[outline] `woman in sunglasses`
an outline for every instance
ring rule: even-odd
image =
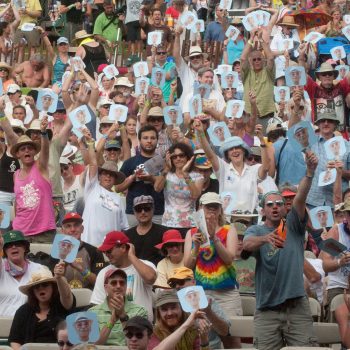
[[[54,268],[54,275],[45,267],[44,267],[32,274],[28,283],[19,287],[19,291],[28,296],[28,302],[21,306],[15,313],[8,340],[12,349],[16,350],[20,349],[23,344],[30,343],[56,343],[56,338],[55,329],[58,323],[66,317],[71,309],[75,306],[75,299],[67,282],[64,276],[65,266],[64,262],[57,264]]]
[[[56,328],[57,339],[57,343],[59,347],[59,350],[69,350],[73,349],[74,345],[68,340],[68,337],[67,324],[65,320],[59,323]]]
[[[194,157],[192,149],[186,144],[179,142],[169,148],[166,157],[166,166],[163,172],[163,181],[158,184],[156,191],[160,191],[164,189],[165,206],[162,221],[162,225],[170,228],[176,228],[184,236],[188,229],[195,226],[194,215],[195,211],[196,199],[200,196],[203,185],[203,177],[198,173],[193,171],[194,165]]]
[[[238,289],[239,287],[236,277],[236,273],[233,262],[238,246],[238,241],[236,232],[234,226],[225,225],[225,219],[222,205],[222,201],[217,193],[212,192],[208,192],[201,196],[199,203],[201,209],[203,209],[208,232],[208,236],[197,228],[193,228],[187,232],[185,240],[184,255],[184,263],[186,267],[194,270],[196,285],[201,285],[204,289],[206,294],[215,299],[227,317],[242,315],[242,308],[241,301]],[[222,339],[226,348],[240,348],[240,343],[239,338],[227,336]]]

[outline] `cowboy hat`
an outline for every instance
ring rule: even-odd
[[[201,55],[205,58],[208,58],[208,54],[207,53],[203,53],[201,47],[199,46],[191,46],[189,51],[189,55],[184,57],[185,61],[188,61],[190,58],[191,57],[199,55]]]
[[[285,15],[281,20],[281,22],[277,24],[280,26],[287,26],[295,28],[299,27],[299,25],[295,23],[294,16]]]
[[[86,30],[81,30],[75,33],[75,39],[74,37],[73,42],[84,39],[89,37],[93,37],[93,34],[88,34]]]
[[[103,171],[106,171],[112,174],[115,178],[115,184],[119,184],[123,182],[125,179],[125,175],[121,172],[118,171],[118,167],[116,163],[112,161],[107,161],[98,169],[99,173]]]
[[[36,119],[32,121],[29,128],[27,129],[26,134],[26,135],[30,137],[30,132],[33,131],[41,131],[41,126],[40,128],[41,121],[38,119]],[[53,133],[51,129],[49,128],[47,128],[47,129],[49,140],[51,140],[53,136]]]
[[[41,269],[33,273],[32,274],[30,279],[28,283],[25,285],[20,286],[19,289],[22,293],[28,295],[31,289],[32,288],[37,285],[43,283],[51,282],[56,284],[56,280],[49,269],[45,267],[42,267]]]
[[[40,148],[41,148],[40,144],[36,143],[30,139],[27,135],[23,135],[19,137],[16,144],[11,148],[11,152],[10,152],[13,157],[17,159],[16,154],[19,148],[24,145],[29,145],[33,146],[34,149],[36,154],[40,152]]]
[[[327,62],[323,62],[320,67],[317,69],[315,73],[318,78],[318,74],[328,72],[332,72],[334,76],[334,80],[335,79],[338,77],[339,71],[335,70],[331,64]]]

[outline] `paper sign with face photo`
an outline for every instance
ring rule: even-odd
[[[234,71],[230,71],[223,73],[221,76],[221,87],[224,89],[230,88],[234,88],[236,89],[238,88],[239,78],[238,73]]]
[[[223,211],[225,215],[231,215],[235,207],[236,197],[235,193],[226,191],[219,194],[222,201],[222,205]]]
[[[231,136],[231,134],[225,122],[220,122],[213,124],[209,127],[207,131],[210,139],[213,145],[216,146],[221,146],[224,141]]]
[[[86,65],[85,64],[82,60],[80,56],[76,56],[74,57],[73,57],[68,60],[68,64],[73,67],[74,71],[77,72],[83,69],[85,69]]]
[[[202,97],[200,98],[209,99],[209,97],[211,90],[210,86],[207,84],[203,84],[197,81],[195,81],[193,85],[194,93],[192,94],[196,95],[198,94]]]
[[[306,79],[305,68],[301,66],[293,66],[292,67],[288,67],[285,71],[286,85],[290,87],[293,86],[302,86],[306,85]]]
[[[56,259],[62,260],[68,263],[73,263],[76,258],[77,254],[80,244],[79,240],[78,240],[71,236],[60,234],[56,234],[56,235],[53,242],[51,252],[51,256]]]
[[[243,17],[242,22],[246,30],[250,32],[252,30],[258,28],[259,25],[256,13],[256,11],[249,13],[247,16]]]
[[[149,32],[147,36],[147,44],[153,46],[157,46],[161,44],[162,38],[162,32],[160,31],[151,31],[153,32]]]
[[[36,104],[37,109],[40,111],[52,113],[56,112],[58,100],[58,95],[51,90],[52,89],[44,88],[39,91]]]
[[[110,106],[109,114],[108,115],[108,119],[115,122],[124,123],[126,120],[128,112],[128,107],[123,105],[118,104],[114,104]]]
[[[172,105],[173,106],[168,106],[163,109],[164,119],[166,124],[169,125],[181,125],[183,122],[182,112],[180,107]]]
[[[293,39],[283,39],[278,41],[277,46],[279,51],[287,51],[292,50],[294,46]]]
[[[336,169],[334,168],[330,169],[328,169],[320,173],[318,181],[318,186],[321,187],[330,185],[334,183],[336,178]]]
[[[230,40],[235,41],[240,33],[240,31],[234,26],[230,25],[227,30],[226,29],[225,36]]]
[[[323,240],[320,242],[319,247],[322,250],[334,257],[336,257],[343,253],[344,253],[347,251],[347,247],[338,241],[332,238],[328,238],[330,239]]]
[[[277,103],[284,102],[286,102],[290,100],[290,88],[286,86],[277,86],[279,87],[274,87],[274,98]]]
[[[292,146],[296,151],[303,152],[311,148],[311,146],[317,142],[317,137],[314,131],[311,123],[307,121],[301,121],[288,130],[287,135],[288,135],[288,139]]]
[[[307,42],[314,44],[315,44],[321,39],[325,37],[323,34],[316,32],[310,32],[305,36],[304,41]]]
[[[258,25],[261,26],[267,26],[270,20],[271,14],[269,12],[261,10],[256,10],[258,11],[255,11],[256,16]]]
[[[332,227],[334,223],[332,211],[330,207],[328,206],[320,206],[310,210],[310,217],[312,224],[315,229],[320,229],[328,227]]]
[[[221,9],[226,10],[230,10],[232,6],[232,0],[220,0],[219,7]]]
[[[185,312],[189,312],[191,313],[197,310],[206,308],[208,305],[208,301],[203,288],[202,286],[191,286],[180,289],[177,293],[182,308]]]
[[[189,111],[191,118],[195,118],[197,115],[202,113],[202,100],[200,95],[198,94],[192,97],[189,102]]]
[[[343,16],[343,20],[347,26],[348,25],[350,24],[350,15],[348,14],[347,14]]]
[[[70,119],[72,123],[74,128],[81,129],[79,128],[85,127],[86,124],[90,122],[92,118],[90,113],[86,105],[83,105],[78,107],[69,113],[68,116]]]
[[[198,19],[196,14],[190,11],[184,11],[180,17],[180,23],[187,29],[191,30],[191,29],[193,25]]]
[[[149,83],[149,78],[145,77],[139,77],[136,79],[135,86],[135,94],[136,96],[143,95],[147,95],[148,91]]]
[[[25,32],[28,32],[33,31],[36,26],[36,24],[34,23],[25,23],[21,26],[21,30]]]
[[[152,70],[152,75],[151,79],[152,85],[162,88],[164,86],[165,82],[165,74],[166,74],[165,70],[162,69],[157,67],[154,67]]]
[[[199,20],[195,21],[191,28],[192,33],[196,34],[202,32],[204,32],[205,28],[204,21],[202,20]]]
[[[196,212],[195,212],[193,216],[197,227],[199,232],[202,234],[202,240],[201,247],[205,247],[210,245],[210,240],[206,222],[204,210],[202,209],[200,209]]]
[[[218,68],[218,74],[223,75],[223,74],[228,72],[232,70],[232,66],[230,65],[224,64],[220,64],[222,65],[218,65],[217,70]]]
[[[327,159],[332,160],[341,160],[341,159],[346,152],[346,147],[344,139],[342,136],[337,136],[327,140],[324,144],[325,151],[326,153]]]
[[[160,155],[158,154],[147,160],[144,164],[144,168],[145,172],[151,175],[155,176],[159,175],[164,168],[165,162],[164,158]]]
[[[3,84],[1,78],[0,81],[0,96],[2,96],[4,92],[3,91]]]
[[[350,25],[345,26],[343,29],[342,27],[342,32],[346,38],[350,41]],[[350,15],[346,15],[349,16],[350,18]]]
[[[11,207],[5,204],[0,204],[0,228],[3,229],[8,228],[10,224],[10,217]]]
[[[17,10],[21,9],[25,9],[26,7],[26,1],[24,0],[13,0],[13,5]]]
[[[349,72],[349,66],[347,65],[338,65],[334,68],[339,72],[338,78],[337,76],[337,80],[340,80],[345,78],[345,77]]]
[[[82,312],[74,313],[68,316],[67,316],[66,320],[67,324],[68,336],[69,341],[73,344],[88,343],[93,343],[97,341],[99,337],[99,326],[97,316],[94,312]]]
[[[330,51],[333,60],[338,61],[345,58],[346,56],[346,54],[343,46],[336,46],[338,47],[333,47]]]
[[[103,70],[103,72],[107,78],[108,79],[110,80],[118,76],[119,72],[117,68],[116,68],[114,64],[113,64],[106,66]]]
[[[225,116],[230,119],[233,118],[241,118],[243,114],[245,103],[244,101],[240,100],[230,100],[227,102]]]
[[[147,62],[141,61],[142,62],[138,62],[133,65],[134,76],[137,78],[139,77],[146,76],[149,74],[149,70],[148,67]]]

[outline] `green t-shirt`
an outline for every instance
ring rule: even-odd
[[[112,18],[113,17],[107,17],[105,13],[101,13],[97,18],[95,22],[93,34],[96,35],[100,35],[111,42],[116,42],[121,40],[122,33],[118,26],[119,20],[118,18],[115,18],[111,24],[104,30],[103,30],[105,26],[109,23]],[[117,39],[117,35],[118,33],[118,37]]]

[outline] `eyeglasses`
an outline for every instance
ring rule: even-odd
[[[62,340],[58,340],[60,341],[57,341],[57,343],[59,347],[64,347],[62,346],[67,345],[68,347],[72,347],[75,345],[73,344],[68,341],[66,342]]]
[[[322,76],[333,76],[333,72],[324,72],[319,74]]]
[[[113,287],[116,287],[118,285],[123,286],[121,287],[125,286],[125,281],[123,280],[113,280],[108,283]]]
[[[0,72],[7,72],[8,74],[8,69],[4,68],[0,68]]]
[[[153,207],[149,205],[141,205],[134,207],[134,211],[138,213],[141,213],[142,211],[147,212],[151,211]]]
[[[65,46],[69,44],[66,43],[62,43],[58,44],[58,46]]]
[[[116,152],[120,150],[119,148],[109,148],[105,150],[108,152],[114,152],[112,151]]]
[[[166,52],[157,52],[157,55],[165,55],[168,53]]]
[[[142,332],[126,332],[125,335],[128,339],[132,339],[135,335],[137,339],[142,339],[144,337],[144,333]]]
[[[148,119],[149,122],[161,122],[165,119],[162,117],[157,117],[149,116]]]
[[[191,55],[190,60],[201,59],[202,57],[202,55],[195,55],[197,56],[192,56]]]
[[[274,204],[279,207],[282,207],[284,205],[284,201],[282,200],[277,200],[273,201],[267,201],[265,204],[266,206],[270,208],[274,206]]]
[[[262,58],[258,57],[257,58],[253,58],[252,61],[254,62],[258,61],[262,61]]]
[[[174,154],[170,156],[170,159],[172,160],[179,159],[177,158],[182,159],[183,159],[187,156],[183,153],[178,153],[180,154]]]

